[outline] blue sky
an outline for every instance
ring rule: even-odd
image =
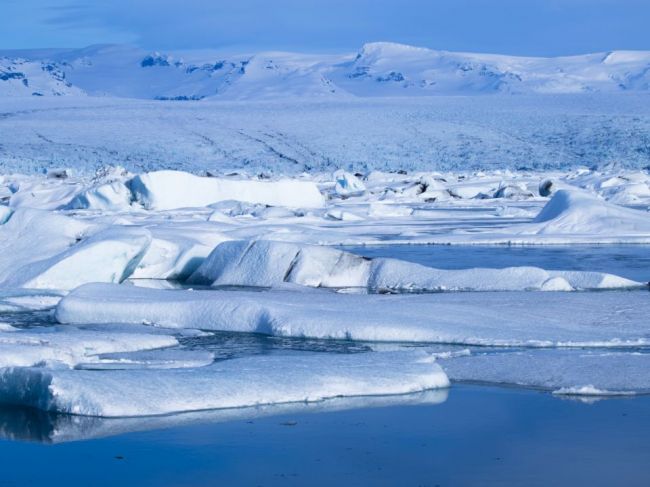
[[[354,51],[365,42],[382,40],[400,42],[440,49],[532,55],[560,55],[619,49],[650,49],[650,0],[323,0],[0,0],[0,17],[3,21],[0,37],[0,49],[47,47],[79,47],[99,43],[130,43],[151,49],[217,48],[235,50],[281,49],[320,52]]]

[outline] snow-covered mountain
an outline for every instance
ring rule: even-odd
[[[514,94],[650,91],[650,51],[619,51],[558,58],[539,58],[447,52],[390,43],[368,43],[357,53],[338,55],[311,55],[280,52],[266,52],[242,55],[224,55],[218,52],[202,51],[159,53],[121,45],[104,45],[78,49],[57,49],[22,51],[0,51],[0,96],[50,96],[71,95],[112,96],[147,99],[195,100],[209,98],[233,100],[290,97],[315,97],[327,99],[345,97],[400,96],[509,93]]]

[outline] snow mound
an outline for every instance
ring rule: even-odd
[[[108,211],[123,210],[130,206],[132,197],[131,193],[127,186],[122,182],[118,181],[102,184],[84,191],[73,198],[65,207],[65,209],[87,209]]]
[[[437,364],[418,353],[371,353],[346,355],[314,354],[293,357],[279,356],[260,356],[230,360],[195,369],[107,371],[61,370],[48,370],[40,368],[7,368],[0,370],[0,403],[32,406],[42,410],[81,415],[107,417],[157,415],[186,411],[225,408],[235,408],[267,404],[313,401],[342,396],[405,394],[429,389],[449,387],[448,379]]]
[[[276,181],[237,180],[196,176],[192,174],[180,171],[163,170],[138,175],[129,182],[134,199],[150,210],[168,210],[189,207],[201,207],[227,200],[235,200],[275,206],[314,208],[323,206],[323,197],[314,182],[285,179]]]
[[[269,287],[288,282],[307,286],[340,288],[353,287],[366,288],[373,291],[390,290],[433,291],[500,291],[531,290],[564,291],[578,289],[608,289],[641,286],[640,283],[606,273],[575,271],[549,271],[534,267],[513,267],[501,269],[476,268],[460,270],[441,270],[395,259],[367,259],[354,254],[327,247],[259,240],[224,242],[216,247],[189,279],[190,283],[218,286],[250,286]]]
[[[604,346],[627,347],[649,345],[647,316],[650,311],[650,302],[643,292],[609,293],[536,293],[514,292],[490,293],[445,293],[410,295],[343,294],[319,289],[304,293],[292,291],[213,291],[163,290],[104,284],[87,284],[74,290],[61,300],[56,309],[56,319],[62,323],[146,323],[172,328],[185,328],[256,333],[278,336],[379,341],[428,342],[476,345],[549,347],[558,346]]]
[[[558,190],[547,204],[523,233],[550,234],[650,234],[650,217],[647,213],[623,207],[604,201],[596,196],[580,191]]]

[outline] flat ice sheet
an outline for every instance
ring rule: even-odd
[[[107,284],[92,284],[79,287],[61,301],[56,309],[56,319],[63,323],[146,323],[169,327],[260,333],[279,336],[344,339],[372,341],[432,342],[477,345],[550,347],[559,346],[637,346],[650,344],[650,302],[646,291],[582,293],[531,293],[523,292],[426,294],[420,295],[356,295],[317,290],[301,293],[290,291],[215,291],[159,290]]]
[[[604,395],[642,393],[650,393],[650,353],[642,352],[609,351],[599,350],[526,350],[521,351],[478,353],[465,356],[454,356],[439,362],[452,381],[467,381],[514,385],[538,388],[568,395]]]
[[[170,330],[165,334],[151,333],[140,330],[131,332],[125,331],[116,332],[109,329],[100,331],[80,330],[73,327],[58,326],[60,327],[39,327],[31,329],[11,328],[7,330],[0,330],[0,367],[10,367],[15,366],[24,367],[56,363],[60,366],[74,366],[81,362],[98,361],[97,355],[102,354],[120,352],[131,352],[175,346],[179,343]]]
[[[84,370],[50,370],[42,368],[0,368],[0,402],[34,407],[42,410],[90,416],[114,417],[119,416],[144,416],[196,410],[242,407],[267,404],[313,401],[342,396],[357,396],[403,394],[448,387],[448,379],[438,364],[424,353],[410,352],[386,353],[274,355],[233,359],[194,369],[92,371]]]

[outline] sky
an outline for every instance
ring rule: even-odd
[[[0,16],[3,26],[0,30],[0,49],[51,47],[83,47],[94,44],[113,43],[129,43],[149,49],[219,49],[235,51],[286,50],[305,52],[353,52],[366,42],[392,41],[444,50],[499,53],[519,55],[554,56],[623,49],[650,50],[650,0],[0,0]]]

